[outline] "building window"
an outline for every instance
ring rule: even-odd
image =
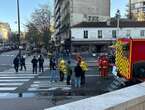
[[[140,36],[143,37],[145,37],[145,30],[141,30],[140,32]]]
[[[117,33],[116,30],[112,30],[112,38],[116,38],[117,37]]]
[[[126,35],[127,38],[131,37],[131,30],[127,30]]]
[[[145,11],[145,6],[143,9],[144,13]]]
[[[88,31],[85,30],[84,33],[84,38],[87,39],[88,37]]]
[[[102,38],[102,30],[98,30],[98,38]]]

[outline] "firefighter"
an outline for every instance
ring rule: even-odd
[[[84,79],[86,79],[85,76],[86,71],[88,71],[88,64],[83,60],[81,60],[80,63],[80,67],[82,68],[81,79],[81,85],[85,85],[86,80]]]
[[[109,61],[106,55],[102,55],[99,59],[99,65],[100,75],[103,77],[107,77],[108,76],[109,68]]]
[[[61,59],[58,65],[59,67],[60,79],[60,81],[63,81],[64,80],[64,76],[67,72],[67,69],[66,64],[64,59]]]

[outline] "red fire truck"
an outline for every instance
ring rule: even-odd
[[[118,72],[119,76],[121,76],[128,80],[132,80],[145,79],[145,39],[141,39],[127,38],[122,38],[118,39],[115,45],[116,50],[115,54],[116,58],[116,65]]]

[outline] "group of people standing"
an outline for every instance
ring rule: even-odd
[[[70,85],[70,83],[72,71],[70,64],[70,61],[67,62],[67,63],[63,60],[65,59],[61,59],[58,63],[54,57],[51,57],[50,59],[50,63],[49,66],[50,64],[50,69],[51,81],[53,81],[57,82],[58,80],[58,70],[59,72],[59,81],[63,82],[64,80],[65,74],[67,77],[67,85]]]
[[[58,79],[58,77],[57,76],[59,76],[59,81],[63,82],[66,76],[66,84],[69,85],[71,84],[72,76],[72,75],[74,71],[74,86],[79,88],[80,87],[84,85],[85,85],[85,74],[88,69],[88,65],[83,61],[81,57],[80,56],[78,61],[77,59],[77,63],[73,70],[73,68],[72,68],[70,60],[66,61],[62,58],[57,62],[55,58],[53,57],[51,57],[50,60],[50,67],[51,81],[55,81],[55,83]],[[59,71],[59,75],[58,75],[57,74]]]
[[[26,71],[25,58],[26,57],[22,56],[17,55],[14,59],[13,62],[15,71],[16,71],[17,74],[19,70],[19,65],[20,67],[20,71],[22,71],[24,67],[25,72]]]
[[[51,82],[57,82],[59,78],[59,81],[63,82],[66,76],[66,84],[69,85],[71,84],[71,82],[73,71],[74,73],[74,86],[77,87],[82,87],[80,86],[85,85],[85,73],[88,69],[88,67],[86,63],[84,62],[80,56],[77,56],[77,62],[75,67],[73,68],[72,68],[70,60],[67,61],[67,62],[62,58],[59,59],[59,61],[53,56],[51,56],[50,61],[50,65],[49,63],[50,69],[50,73],[49,71],[51,78]],[[44,60],[44,59],[42,55],[40,55],[38,59],[36,56],[33,56],[32,61],[31,59],[32,67],[33,74],[37,74],[38,67],[39,65],[39,72],[44,72],[44,66],[43,68]],[[23,56],[19,57],[21,56],[17,56],[15,57],[13,62],[16,73],[19,71],[19,66],[21,66],[20,70],[23,70],[23,67],[26,72],[25,58]]]
[[[25,72],[26,70],[25,57],[23,56],[18,55],[14,58],[13,62],[14,66],[14,68],[17,74],[19,72],[19,68],[20,66],[20,71],[22,71],[24,67]],[[39,72],[44,72],[44,66],[43,68],[44,59],[42,55],[41,54],[37,60],[36,56],[35,55],[31,61],[32,65],[33,70],[32,68],[33,74],[36,73],[37,75],[37,69],[38,65],[37,67],[38,63],[39,63]]]
[[[44,59],[42,55],[41,54],[37,60],[36,56],[35,55],[31,61],[33,69],[33,74],[37,74],[37,70],[38,64],[39,62],[39,72],[44,72],[44,68],[43,63],[44,65]]]

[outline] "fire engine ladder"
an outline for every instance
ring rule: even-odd
[[[107,87],[109,88],[107,88],[109,92],[114,91],[112,90],[116,90],[119,89],[122,85],[124,87],[126,84],[125,83],[127,80],[123,78],[117,77],[116,76],[112,83]]]

